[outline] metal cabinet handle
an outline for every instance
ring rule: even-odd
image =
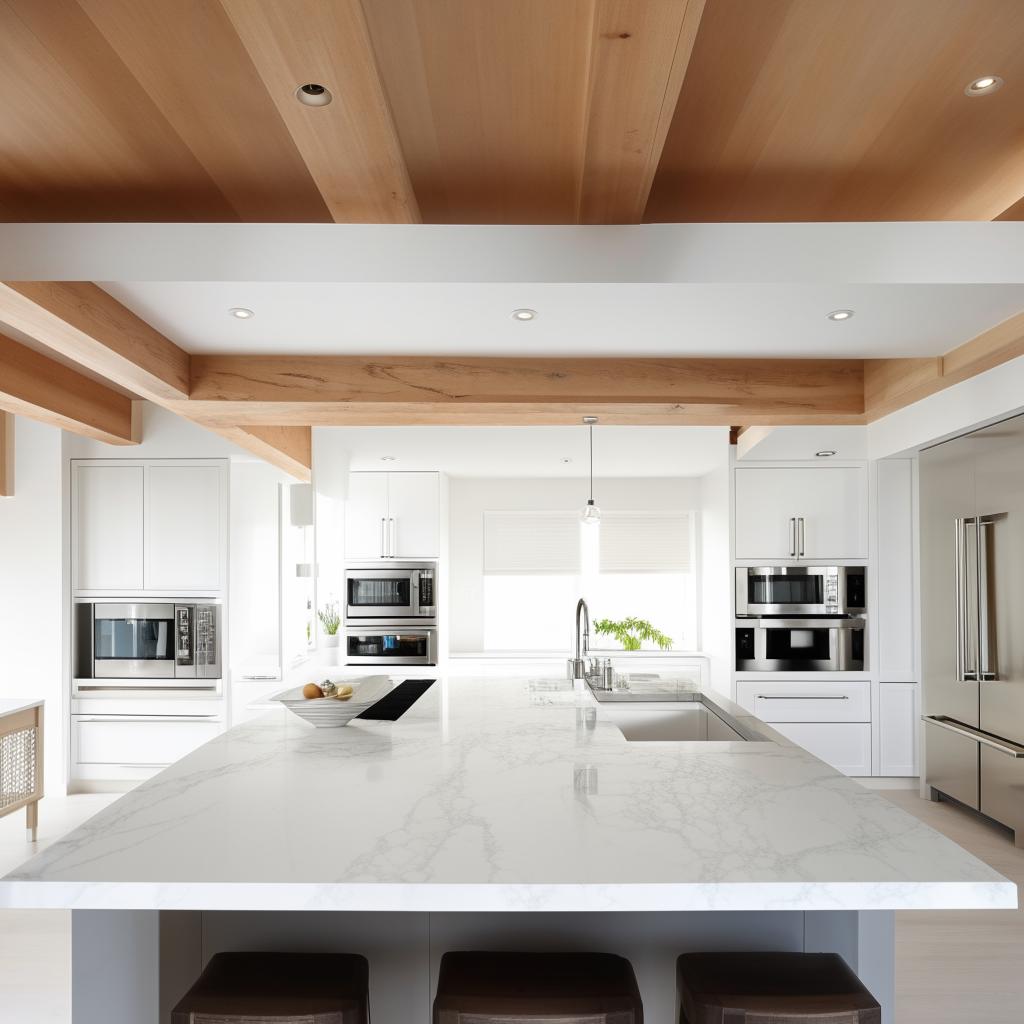
[[[386,557],[385,523],[386,521],[384,517],[381,518],[380,547],[380,557],[382,558]]]
[[[790,552],[790,557],[796,557],[796,519],[792,516],[789,520]]]
[[[805,521],[803,517],[799,517],[797,521],[798,525],[798,557],[805,557]]]
[[[849,695],[822,695],[818,694],[812,695],[767,695],[759,694],[756,699],[767,700],[843,700],[849,700]]]
[[[1007,741],[997,739],[982,731],[947,718],[943,716],[922,716],[922,720],[926,722],[976,741],[1008,756],[1019,759],[1024,758],[1024,747]]]

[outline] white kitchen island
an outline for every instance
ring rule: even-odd
[[[370,959],[372,1012],[376,1024],[427,1023],[438,960],[454,948],[587,949],[621,953],[634,962],[649,1021],[674,1019],[674,957],[687,949],[838,950],[861,975],[892,1018],[892,912],[897,909],[1012,908],[1017,902],[1016,886],[955,844],[788,742],[720,696],[709,696],[726,720],[761,741],[630,742],[612,719],[622,713],[567,684],[519,679],[440,679],[396,722],[357,721],[339,730],[315,730],[282,709],[230,730],[137,788],[0,882],[0,906],[72,908],[75,1024],[155,1024],[198,974],[205,959],[223,948],[361,951]],[[672,714],[673,704],[651,704],[643,712]]]

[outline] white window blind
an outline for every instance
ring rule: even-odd
[[[685,511],[644,512],[610,511],[603,512],[600,527],[599,568],[600,573],[678,573],[691,571],[691,516]]]
[[[580,570],[579,514],[575,511],[484,511],[484,573],[491,574],[575,575]]]
[[[484,511],[484,573],[491,574],[575,575],[581,571],[580,550],[580,524],[578,511]],[[686,573],[692,570],[691,515],[684,511],[604,511],[599,528],[599,573]]]

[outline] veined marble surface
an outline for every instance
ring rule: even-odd
[[[0,882],[0,906],[85,908],[549,911],[780,910],[1014,907],[1016,886],[932,829],[786,741],[735,705],[713,694],[717,706],[779,742],[627,742],[592,696],[564,682],[485,678],[440,679],[398,722],[355,722],[341,729],[317,731],[282,708],[228,731],[120,799]]]

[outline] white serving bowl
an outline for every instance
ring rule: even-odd
[[[302,687],[293,688],[274,695],[271,699],[281,703],[296,715],[318,728],[336,728],[344,725],[377,702],[391,690],[391,678],[385,674],[352,679],[332,680],[337,686],[348,685],[353,686],[353,695],[347,700],[340,700],[330,697],[306,699],[302,696]]]

